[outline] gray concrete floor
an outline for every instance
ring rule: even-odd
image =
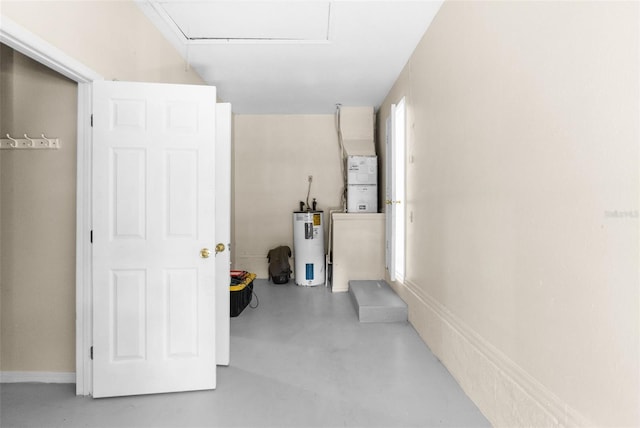
[[[255,291],[260,301],[257,309],[247,308],[237,317],[231,319],[231,365],[218,368],[217,390],[131,397],[98,399],[74,396],[75,386],[68,384],[1,384],[0,423],[2,427],[348,427],[484,427],[490,425],[408,323],[371,324],[358,322],[348,293],[332,293],[324,287],[298,287],[294,285],[275,285],[263,280],[255,280]]]

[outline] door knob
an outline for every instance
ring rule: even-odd
[[[202,250],[201,248],[200,254],[201,258],[209,258],[211,251],[207,248],[203,248]]]
[[[225,245],[222,243],[218,243],[215,248],[215,253],[217,254],[224,251],[225,249]]]

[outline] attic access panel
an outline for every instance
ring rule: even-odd
[[[155,7],[169,20],[188,41],[290,41],[323,42],[329,39],[330,1],[254,0],[227,0],[195,1],[163,0],[154,2]]]

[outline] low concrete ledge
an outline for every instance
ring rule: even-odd
[[[349,292],[360,322],[406,322],[408,318],[408,311],[406,303],[398,296],[384,280],[351,280],[349,283]]]

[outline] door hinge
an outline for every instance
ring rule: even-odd
[[[90,243],[93,243],[93,230],[91,230],[90,233]]]
[[[93,114],[91,114],[90,120],[90,124],[92,128],[93,126]]]
[[[94,347],[92,346],[91,345],[90,352],[90,359],[93,360],[94,351]]]

